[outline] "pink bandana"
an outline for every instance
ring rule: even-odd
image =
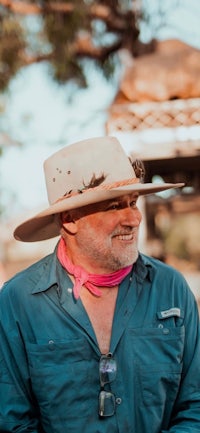
[[[108,287],[113,287],[121,282],[128,274],[132,270],[132,265],[128,266],[117,271],[109,274],[90,274],[85,271],[82,267],[73,265],[73,264],[68,257],[66,251],[66,245],[64,240],[61,236],[58,246],[57,252],[57,256],[61,264],[67,272],[75,277],[75,283],[73,288],[73,292],[75,299],[79,299],[81,287],[84,285],[90,292],[99,297],[101,296],[101,292],[97,286]]]

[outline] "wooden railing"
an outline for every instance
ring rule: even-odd
[[[107,129],[109,133],[116,131],[131,131],[136,130],[138,131],[151,128],[164,128],[168,127],[172,128],[176,128],[181,126],[188,127],[196,125],[200,125],[200,98],[196,98],[192,99],[180,99],[161,102],[131,103],[114,104],[110,107],[108,120],[107,123]]]

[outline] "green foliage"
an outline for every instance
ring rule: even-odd
[[[43,15],[44,25],[44,32],[48,41],[51,45],[53,54],[51,62],[53,69],[53,76],[59,83],[63,84],[70,79],[74,79],[83,88],[86,84],[85,77],[82,68],[77,59],[73,49],[73,44],[75,42],[79,29],[88,28],[88,21],[84,2],[74,2],[74,8],[70,14],[64,14],[61,12],[46,14]],[[76,3],[79,3],[76,8]]]
[[[19,22],[18,22],[12,17],[6,16],[4,17],[0,17],[0,79],[0,90],[4,90],[8,84],[11,78],[16,74],[18,70],[22,65],[21,57],[21,53],[25,48],[25,42],[24,37],[23,30]]]
[[[97,67],[101,69],[105,78],[109,79],[113,76],[117,63],[116,59],[114,55],[111,55],[104,60],[97,60],[96,63]]]
[[[67,45],[75,40],[77,33],[80,29],[88,28],[87,9],[83,1],[74,1],[73,4],[74,8],[69,14],[65,14],[61,12],[56,12],[47,14],[45,13],[43,14],[44,24],[44,30],[50,43],[57,49],[60,47]]]
[[[127,0],[44,0],[39,1],[31,0],[18,1],[10,0],[7,6],[2,6],[0,1],[0,90],[4,90],[21,67],[34,63],[45,61],[49,63],[52,75],[57,82],[62,84],[72,80],[82,87],[87,86],[87,73],[82,61],[86,60],[94,63],[103,73],[106,78],[112,77],[116,66],[116,53],[123,48],[128,49],[133,56],[135,52],[135,45],[138,49],[139,32],[137,22],[138,10],[136,14],[133,6],[134,2]],[[27,25],[28,17],[32,17],[40,23],[37,34],[31,26]],[[20,12],[16,7],[20,7]]]

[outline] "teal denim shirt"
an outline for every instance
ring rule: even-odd
[[[141,255],[133,267],[132,275],[128,275],[120,286],[117,301],[113,325],[110,349],[118,365],[116,380],[105,386],[113,392],[116,398],[116,412],[113,416],[101,419],[98,415],[98,397],[100,389],[99,376],[99,360],[101,356],[93,329],[80,299],[75,302],[72,292],[72,283],[58,261],[55,252],[19,274],[4,285],[0,293],[0,432],[68,433],[200,433],[200,348],[198,311],[194,297],[183,278],[177,271],[154,259]]]

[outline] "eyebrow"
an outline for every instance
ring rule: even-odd
[[[131,196],[130,194],[122,196],[107,200],[104,202],[102,202],[102,206],[105,207],[103,206],[108,206],[113,203],[122,203],[127,201],[129,197],[130,201],[135,201],[133,200],[137,201],[139,197],[139,194],[135,193],[137,194],[135,194]]]

